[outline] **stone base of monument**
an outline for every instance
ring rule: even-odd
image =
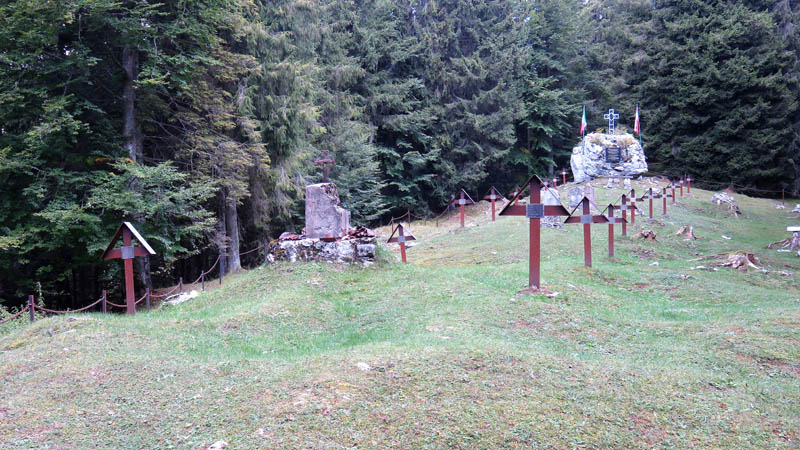
[[[330,242],[312,238],[305,238],[294,240],[277,240],[269,243],[267,261],[270,263],[281,260],[292,262],[303,261],[317,261],[344,264],[358,263],[368,265],[374,262],[377,246],[376,237],[348,237]]]
[[[361,227],[353,230],[350,226],[350,211],[341,207],[336,185],[332,183],[320,183],[306,186],[305,211],[306,226],[302,234],[285,233],[277,240],[270,242],[267,251],[267,262],[271,263],[279,260],[294,261],[321,261],[346,264],[355,263],[369,264],[374,261],[377,247],[376,237],[371,230]]]
[[[574,147],[570,161],[574,179],[578,183],[600,177],[628,178],[637,176],[647,172],[648,168],[644,152],[637,139],[632,134],[620,134],[588,133],[580,144]]]

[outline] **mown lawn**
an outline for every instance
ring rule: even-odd
[[[467,229],[458,229],[458,221],[411,225],[418,243],[408,251],[410,265],[394,262],[394,247],[383,252],[384,261],[367,268],[314,264],[283,264],[261,267],[226,279],[226,284],[185,304],[132,316],[91,314],[50,318],[28,326],[0,325],[0,448],[202,448],[222,439],[232,448],[421,448],[641,447],[796,448],[800,443],[800,290],[800,257],[763,248],[766,244],[786,237],[785,225],[800,222],[768,201],[736,196],[745,216],[738,218],[708,202],[711,193],[695,189],[653,225],[638,220],[629,235],[645,226],[659,234],[655,244],[617,236],[616,260],[607,259],[607,226],[594,226],[594,269],[583,268],[581,226],[543,231],[543,281],[556,297],[517,295],[527,282],[527,224],[524,218],[501,218],[491,224],[485,203],[471,209]],[[769,273],[713,269],[710,261],[691,261],[704,255],[741,250],[756,252]],[[688,242],[672,234],[683,224],[694,224],[699,241]],[[622,192],[597,188],[598,203],[605,204]]]

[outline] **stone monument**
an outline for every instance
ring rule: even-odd
[[[627,178],[637,176],[647,172],[648,168],[643,148],[632,134],[619,134],[589,133],[584,138],[581,143],[574,147],[570,161],[574,179],[578,183],[586,181],[599,177],[612,177]]]
[[[332,183],[320,183],[306,186],[305,221],[305,236],[310,238],[343,237],[350,229],[350,212],[340,206],[340,202],[336,185]]]

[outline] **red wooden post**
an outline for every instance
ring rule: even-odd
[[[631,210],[630,208],[631,214],[631,224],[635,224],[636,210],[636,200],[635,191],[633,188],[630,192]]]
[[[626,228],[625,210],[623,209],[623,218],[615,218],[615,211],[617,208],[613,204],[609,204],[607,210],[608,208],[608,218],[607,216],[609,227],[609,258],[614,258],[614,225],[622,223],[623,233]],[[623,204],[624,206],[625,199],[623,195]]]
[[[495,215],[496,209],[496,200],[502,198],[502,196],[499,192],[495,187],[491,187],[489,193],[483,198],[486,200],[491,200],[492,219],[493,223],[495,221],[496,213]]]
[[[675,204],[676,202],[675,189],[675,185],[673,182],[671,185],[671,189],[672,203]]]
[[[29,318],[31,323],[34,322],[35,318],[34,295],[29,295],[28,298]]]
[[[406,247],[405,243],[408,241],[416,240],[412,233],[406,234],[405,230],[401,223],[398,223],[386,243],[398,243],[400,247],[401,259],[403,263],[407,263],[406,252]]]
[[[687,186],[687,194],[690,194],[691,184],[692,179],[691,176],[689,176],[686,178]]]
[[[127,314],[135,314],[135,299],[133,265],[133,255],[129,258],[123,258],[126,296],[126,310]],[[124,247],[132,247],[132,239],[130,231],[128,228],[124,228],[122,236]]]
[[[451,201],[451,205],[459,205],[460,211],[460,222],[462,229],[465,225],[465,205],[470,204],[474,204],[474,201],[469,196],[464,189],[461,189],[459,193],[459,198],[455,199]]]
[[[540,250],[541,245],[540,232],[541,219],[547,216],[565,216],[570,214],[562,205],[546,205],[541,203],[541,190],[545,183],[536,175],[532,175],[521,189],[517,189],[513,198],[500,213],[500,216],[524,216],[529,219],[529,238],[530,242],[529,257],[529,280],[528,289],[534,292],[541,290],[540,267]],[[518,205],[517,201],[526,187],[530,188],[531,193],[530,202],[526,205]]]
[[[667,191],[665,186],[662,191],[663,215],[666,216],[667,214],[667,198],[668,196]]]
[[[554,188],[557,188],[558,186],[557,182],[557,178],[555,176],[552,181],[553,183]]]
[[[626,195],[623,194],[621,198],[622,221],[622,232],[623,236],[628,234],[627,233],[627,209],[628,211],[627,199]]]
[[[684,180],[685,179],[681,178],[679,184],[680,192],[680,196],[683,197],[683,192]]]
[[[649,219],[653,219],[653,198],[652,187],[648,189],[649,209]]]
[[[111,242],[104,253],[101,259],[114,259],[119,258],[123,260],[125,282],[126,312],[129,314],[135,314],[135,300],[133,266],[133,258],[137,256],[142,256],[155,255],[155,253],[146,241],[133,226],[130,222],[123,222],[116,232]],[[124,245],[118,249],[114,249],[114,246],[121,236]],[[136,247],[133,246],[133,237],[140,245]]]
[[[584,237],[585,266],[592,267],[591,242],[591,224],[596,223],[608,223],[609,221],[605,216],[601,215],[593,216],[590,209],[590,200],[585,196],[580,203],[564,223],[579,223],[583,225]],[[582,214],[577,216],[574,214],[578,207],[582,207]]]
[[[562,169],[561,176],[562,174],[562,185],[565,185],[566,183],[566,178],[565,178],[567,173],[565,169]]]

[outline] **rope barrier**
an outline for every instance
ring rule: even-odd
[[[54,310],[39,306],[34,303],[34,309],[53,314],[66,314],[73,313],[82,312],[91,308],[95,306],[101,302],[103,298],[101,298],[91,304],[86,306],[79,309],[73,310],[60,311]]]
[[[239,254],[240,257],[254,252],[260,250],[261,250],[262,246],[260,244],[259,246],[253,249]]]
[[[139,299],[140,300],[135,301],[134,305],[138,305],[139,304],[146,299],[146,298],[148,294],[146,292],[146,294]]]
[[[0,324],[4,324],[13,320],[17,318],[27,311],[29,310],[29,306],[27,304],[24,308],[15,314],[2,320],[0,320]]]

